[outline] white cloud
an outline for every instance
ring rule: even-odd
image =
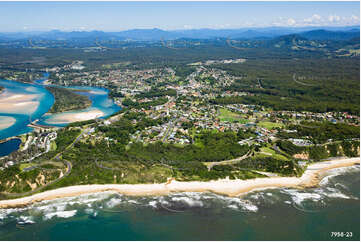
[[[316,14],[315,14],[310,17],[303,20],[304,23],[313,24],[317,24],[321,22],[322,21],[322,17],[320,15]]]
[[[352,14],[351,19],[355,21],[360,21],[360,18],[358,16],[353,15]]]
[[[331,15],[328,17],[328,21],[331,22],[339,22],[341,20],[340,16],[335,15]]]
[[[291,26],[296,24],[296,22],[293,18],[289,18],[287,21],[287,24]]]

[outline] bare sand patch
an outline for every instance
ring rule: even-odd
[[[40,193],[27,197],[9,200],[0,201],[0,208],[4,208],[19,207],[29,205],[35,202],[39,202],[45,200],[50,200],[58,198],[76,196],[84,194],[112,191],[127,195],[141,196],[148,195],[165,195],[174,192],[213,192],[219,194],[231,196],[239,196],[251,191],[269,188],[280,188],[287,187],[302,188],[316,186],[319,182],[325,172],[330,169],[355,165],[360,163],[360,158],[349,158],[315,163],[310,165],[301,177],[280,177],[260,178],[245,180],[232,180],[224,179],[215,181],[203,182],[180,182],[172,180],[162,184],[136,184],[132,185],[124,184],[86,185],[82,185],[66,187]]]
[[[38,95],[34,94],[25,94],[13,93],[8,91],[4,91],[4,92],[0,94],[0,112],[7,113],[22,113],[27,114],[35,112],[38,107],[40,103],[37,99]]]
[[[4,116],[0,116],[0,130],[5,129],[12,126],[16,121],[16,119],[12,117]]]
[[[97,109],[92,110],[83,112],[67,112],[59,114],[55,114],[50,117],[50,118],[46,120],[47,123],[52,124],[58,124],[76,122],[80,121],[84,121],[93,119],[98,118],[105,115],[104,114],[103,112]]]

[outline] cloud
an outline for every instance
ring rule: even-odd
[[[352,20],[357,21],[359,22],[360,20],[361,19],[357,16],[353,15],[351,17]]]
[[[328,21],[331,22],[339,22],[341,20],[340,16],[335,15],[331,15],[328,17]]]
[[[327,16],[323,17],[317,14],[313,14],[311,17],[303,19],[303,21],[297,21],[297,26],[330,26],[328,25],[342,26],[355,25],[359,24],[360,19],[359,17],[354,15],[348,16],[341,16],[334,14],[332,14],[327,17]]]
[[[304,23],[311,24],[316,24],[322,21],[322,17],[321,16],[317,14],[313,14],[312,16],[303,20]]]
[[[287,24],[291,26],[296,24],[296,22],[293,18],[289,18],[287,21]]]

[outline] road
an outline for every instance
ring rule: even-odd
[[[43,189],[59,181],[69,175],[71,171],[72,167],[72,165],[69,161],[65,160],[64,160],[66,164],[67,168],[67,170],[62,177],[60,177],[46,184],[35,189],[34,190],[22,193],[0,193],[10,197],[19,197],[31,195],[42,190]]]
[[[168,137],[170,132],[171,133],[172,131],[174,126],[175,120],[177,118],[172,118],[172,119],[169,123],[169,125],[162,140],[162,142],[166,142],[165,141]]]
[[[118,170],[118,171],[122,169],[116,168],[106,167],[102,165],[99,163],[97,158],[96,157],[95,162],[96,166],[103,169],[112,170]]]
[[[90,133],[90,129],[88,128],[87,128],[83,130],[82,131],[74,140],[71,144],[67,146],[64,150],[60,152],[51,159],[51,160],[55,159],[59,160],[61,154],[70,148],[74,146],[76,142],[78,142],[82,135],[83,135],[86,131],[88,135]]]
[[[67,170],[62,177],[60,177],[48,183],[43,186],[37,188],[31,191],[26,192],[22,193],[0,193],[10,197],[19,197],[31,195],[55,183],[59,181],[64,178],[70,174],[72,169],[72,165],[70,161],[66,160],[63,159],[63,160],[66,164],[67,168]],[[75,145],[76,142],[78,142],[82,135],[86,132],[89,134],[90,133],[90,129],[88,128],[86,128],[75,138],[73,142],[62,151],[60,152],[51,159],[51,160],[55,159],[58,160],[60,159],[60,155],[67,150]],[[31,168],[33,169],[37,167],[30,167],[27,169]],[[25,167],[24,171],[26,169]]]
[[[234,159],[221,161],[213,162],[204,162],[204,164],[206,164],[209,172],[211,170],[213,166],[218,165],[225,165],[234,164],[239,162],[249,157],[253,154],[253,150],[252,149],[244,155],[240,157]]]
[[[293,80],[297,83],[304,86],[314,86],[316,85],[304,83],[297,80],[296,79],[296,74],[293,74]]]

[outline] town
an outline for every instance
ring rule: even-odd
[[[142,127],[131,133],[128,145],[139,142],[145,144],[160,142],[182,146],[194,144],[196,135],[208,130],[219,132],[231,131],[247,134],[239,137],[238,144],[258,147],[260,153],[272,156],[276,152],[282,154],[276,144],[277,140],[284,139],[284,134],[293,134],[298,132],[295,128],[291,130],[286,127],[301,125],[305,122],[328,122],[334,124],[343,124],[358,126],[360,121],[360,117],[346,112],[332,112],[316,113],[308,111],[298,111],[276,110],[260,105],[236,103],[230,104],[215,103],[216,98],[225,98],[255,96],[253,92],[241,91],[225,91],[224,88],[232,86],[236,80],[242,80],[243,76],[233,76],[225,71],[214,67],[214,61],[205,61],[205,63],[190,64],[191,68],[186,75],[179,75],[176,70],[169,67],[156,69],[134,70],[129,69],[121,70],[112,70],[119,65],[113,66],[111,70],[105,69],[93,71],[83,71],[83,62],[74,60],[73,64],[49,69],[50,76],[46,84],[82,86],[92,85],[110,89],[109,95],[116,103],[125,110],[133,125]],[[26,136],[20,150],[7,157],[2,158],[4,168],[15,164],[20,161],[26,163],[50,151],[55,143],[57,128],[40,128],[32,134]],[[93,129],[88,133],[83,135],[81,141],[93,143],[106,142],[108,146],[117,140],[106,136],[98,129]],[[309,147],[321,144],[307,136],[301,137],[294,137],[290,135],[287,140],[294,145],[301,147]],[[121,113],[114,118],[97,121],[97,126],[108,126],[125,114]],[[222,63],[244,63],[246,59],[218,61]],[[261,86],[260,80],[256,78],[251,85],[256,88]],[[324,143],[330,144],[335,140],[329,139]],[[358,138],[352,139],[359,142]],[[294,157],[306,157],[298,155]],[[335,143],[341,141],[336,139]],[[265,147],[262,152],[261,147]]]

